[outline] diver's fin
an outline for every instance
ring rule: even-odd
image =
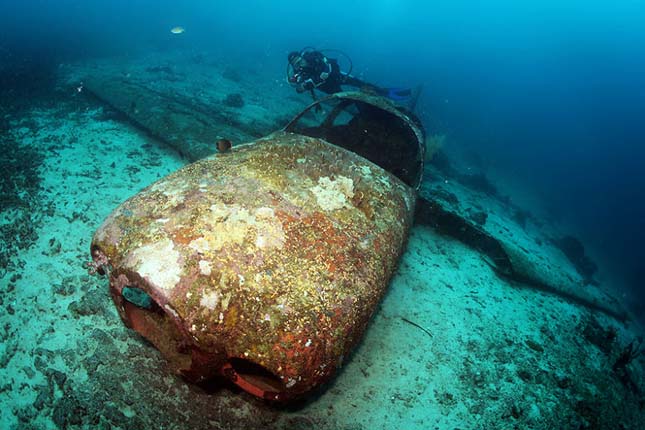
[[[385,88],[385,96],[391,100],[396,102],[400,102],[407,101],[412,95],[412,89],[406,88]]]
[[[418,85],[417,87],[413,88],[397,88],[399,87],[385,88],[383,90],[382,95],[389,99],[398,104],[405,105],[411,111],[413,111],[417,103],[418,99],[423,87],[422,85]]]

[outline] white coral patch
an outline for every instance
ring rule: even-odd
[[[205,243],[200,244],[202,248],[207,248],[212,251],[221,250],[225,245],[234,244],[242,244],[247,233],[255,221],[255,217],[246,210],[238,205],[226,205],[221,203],[210,206],[210,210],[201,220],[204,224],[209,226],[209,233],[204,236]],[[191,241],[191,248],[193,244]]]
[[[210,250],[210,247],[208,242],[204,237],[200,237],[196,239],[195,239],[190,242],[188,246],[192,249],[201,254],[203,254],[209,250]]]
[[[200,305],[209,309],[213,311],[218,304],[221,296],[218,292],[214,291],[212,292],[207,292],[203,294],[200,301]]]
[[[174,245],[172,241],[168,239],[164,239],[157,242],[143,246],[133,251],[126,261],[126,265],[136,271],[139,275],[148,280],[157,287],[165,291],[171,291],[180,280],[182,270],[178,262],[181,253],[174,249]]]
[[[268,207],[260,207],[255,210],[255,215],[257,220],[266,219],[271,219],[275,218],[275,214],[273,209]]]
[[[255,245],[260,248],[267,248],[282,247],[285,241],[285,237],[281,222],[276,216],[274,210],[269,207],[261,207],[250,210],[235,204],[229,205],[222,203],[211,205],[210,210],[201,217],[200,224],[207,226],[205,235],[190,242],[189,247],[201,254],[220,250],[227,246],[234,244],[240,245],[254,240]]]
[[[258,234],[257,238],[256,239],[256,247],[261,248],[262,248],[266,247],[267,241],[265,236]]]
[[[208,276],[211,274],[212,267],[210,262],[203,260],[199,260],[199,265],[200,271],[203,275]]]
[[[323,177],[319,178],[318,185],[310,188],[311,192],[315,195],[318,204],[323,210],[330,211],[351,206],[349,200],[354,197],[353,183],[352,179],[342,176],[338,176],[333,180],[328,177]]]

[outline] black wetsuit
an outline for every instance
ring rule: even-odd
[[[352,86],[364,90],[370,90],[378,92],[379,88],[358,79],[341,71],[337,60],[328,58],[318,51],[308,51],[301,54],[302,58],[306,61],[306,65],[299,67],[294,67],[294,77],[297,85],[296,89],[298,92],[311,91],[313,97],[313,90],[316,89],[325,93],[331,94],[343,91],[342,85]]]
[[[309,91],[313,99],[316,100],[315,89],[328,94],[333,94],[343,91],[343,86],[350,86],[362,91],[386,97],[399,103],[403,100],[412,100],[409,104],[409,109],[413,110],[419,91],[415,97],[410,89],[392,88],[382,88],[361,80],[341,71],[337,60],[328,58],[319,51],[310,50],[290,53],[288,59],[294,70],[290,80],[296,87],[298,93]]]

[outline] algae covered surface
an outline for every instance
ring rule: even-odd
[[[262,139],[188,165],[142,191],[115,210],[97,232],[92,244],[93,259],[109,263],[111,287],[123,318],[136,328],[136,318],[129,317],[127,304],[120,299],[124,288],[138,287],[148,295],[187,333],[186,345],[193,343],[200,355],[208,355],[209,366],[199,366],[194,354],[191,369],[177,369],[195,379],[210,377],[230,358],[254,362],[279,378],[281,399],[300,395],[329,379],[358,340],[386,289],[404,245],[414,212],[414,191],[383,170],[351,152],[314,138],[279,131]],[[146,328],[138,331],[149,338]],[[353,201],[355,193],[360,194],[360,200]]]

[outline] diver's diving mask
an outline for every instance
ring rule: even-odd
[[[299,55],[293,59],[291,63],[295,71],[296,70],[300,70],[307,66],[307,60],[302,57],[302,56]]]

